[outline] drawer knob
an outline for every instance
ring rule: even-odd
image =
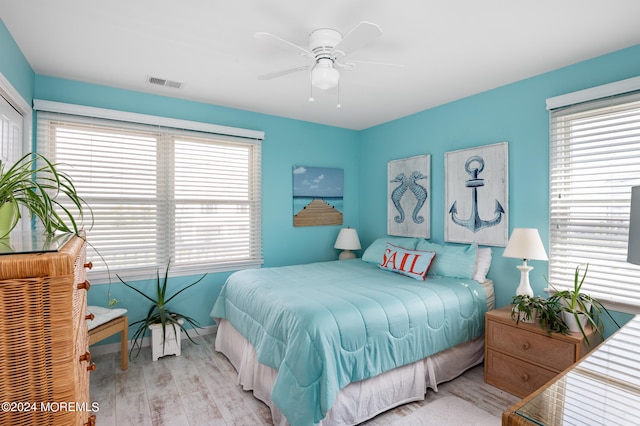
[[[77,288],[80,290],[84,289],[88,291],[90,287],[90,282],[87,280],[85,280],[85,281],[79,284]]]
[[[95,363],[91,363],[91,364],[87,366],[87,371],[95,371],[96,369],[96,365]]]
[[[521,380],[524,382],[528,381],[530,377],[527,373],[523,373],[521,376]]]
[[[531,345],[530,344],[529,342],[524,342],[522,345],[522,349],[527,350],[529,349]]]
[[[90,261],[84,264],[85,269],[86,268],[90,270],[91,270],[93,266],[92,261]]]
[[[90,416],[89,415],[88,421],[83,424],[83,426],[95,426],[96,422],[96,415],[94,414]]]
[[[85,361],[89,361],[91,360],[91,356],[90,352],[87,351],[79,357],[80,362]]]
[[[93,320],[95,317],[96,316],[92,313],[89,314],[85,316],[85,320]]]

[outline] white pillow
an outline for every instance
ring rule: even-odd
[[[475,270],[473,275],[473,279],[481,283],[486,281],[486,276],[490,268],[492,257],[492,253],[491,248],[482,248],[478,247],[476,259]]]

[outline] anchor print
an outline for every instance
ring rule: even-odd
[[[394,217],[394,221],[397,223],[403,223],[405,219],[405,212],[400,202],[408,188],[413,194],[417,201],[412,214],[412,220],[418,224],[424,222],[424,217],[417,215],[427,199],[427,190],[421,185],[417,183],[418,180],[428,178],[418,171],[413,171],[408,179],[404,173],[400,173],[393,179],[389,182],[399,182],[398,186],[392,191],[391,199],[395,207],[399,214]]]
[[[497,199],[495,201],[495,215],[493,219],[488,220],[484,220],[480,218],[478,210],[478,201],[477,192],[479,187],[485,186],[484,179],[477,177],[484,169],[485,164],[483,158],[479,156],[470,156],[465,163],[465,170],[471,175],[471,179],[466,180],[465,186],[472,189],[472,207],[471,216],[467,219],[461,219],[457,217],[457,201],[454,201],[449,211],[453,222],[458,225],[468,228],[475,233],[484,228],[495,226],[501,222],[504,211],[503,207]],[[471,167],[474,162],[478,166]]]

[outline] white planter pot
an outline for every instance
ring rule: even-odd
[[[525,312],[521,312],[515,307],[514,306],[513,311],[513,312],[518,315],[518,322],[529,323],[535,323],[537,320],[537,310],[533,309],[531,313],[531,318],[527,319],[526,317],[526,313]]]
[[[581,332],[580,326],[579,326],[574,314],[571,312],[562,311],[562,317],[564,321],[568,327],[570,332]],[[587,317],[579,312],[578,317],[582,326],[582,330],[587,325],[588,321]],[[592,304],[588,302],[584,302],[585,312],[591,312]],[[562,304],[566,307],[570,306],[566,300],[562,300]]]
[[[151,334],[152,360],[156,361],[161,357],[169,355],[181,356],[181,330],[179,326],[175,324],[175,331],[173,324],[166,324],[164,338],[163,340],[163,335],[162,324],[154,324],[149,327]],[[179,321],[181,325],[184,322],[180,319]]]
[[[574,313],[562,311],[563,320],[567,325],[570,332],[582,332],[578,322],[575,317]],[[578,318],[583,330],[586,326],[588,321],[587,317],[583,313],[578,313]]]

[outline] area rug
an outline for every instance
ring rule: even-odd
[[[494,416],[464,400],[453,396],[446,396],[426,405],[418,410],[403,418],[395,420],[391,426],[441,426],[445,425],[468,426],[497,426],[501,425],[501,418]]]

